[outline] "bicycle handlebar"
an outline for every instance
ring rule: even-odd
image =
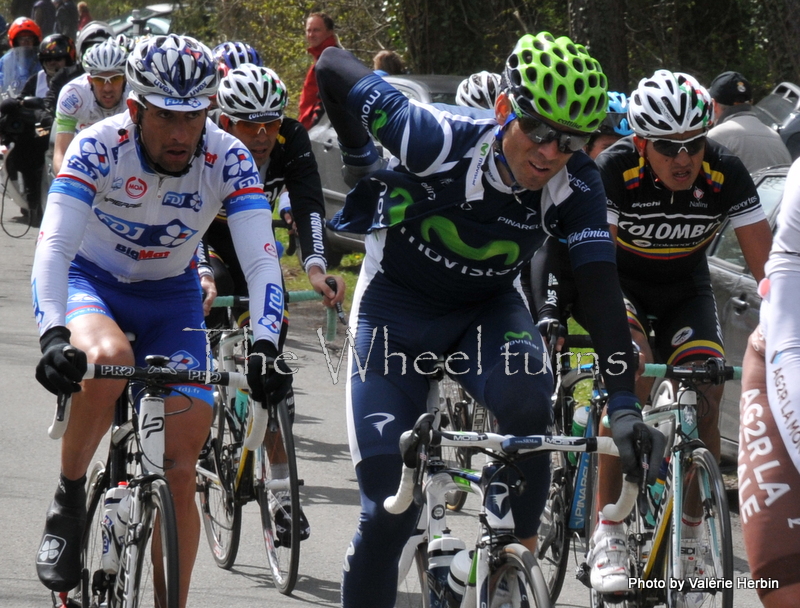
[[[611,437],[579,437],[536,435],[526,436],[501,435],[492,433],[433,431],[431,439],[431,444],[449,447],[479,447],[507,454],[545,451],[590,452],[618,456],[618,449]],[[384,500],[384,507],[390,514],[399,514],[407,511],[414,499],[414,489],[416,481],[416,468],[404,464],[400,482],[397,492]],[[602,509],[603,517],[615,521],[621,521],[631,512],[636,503],[639,487],[635,482],[624,481],[620,497],[616,503],[607,505]],[[411,442],[415,429],[403,433],[401,444]]]
[[[715,384],[721,384],[728,380],[740,380],[742,375],[742,368],[738,366],[727,366],[724,359],[718,358],[710,358],[705,361],[690,362],[686,365],[676,366],[661,364],[646,364],[642,377],[667,378],[682,380],[692,380],[709,381]]]
[[[100,378],[129,380],[134,379],[174,383],[192,383],[224,385],[240,389],[249,389],[246,375],[238,372],[223,372],[207,370],[177,370],[166,367],[151,366],[142,368],[131,366],[89,364],[82,379],[96,379]],[[71,406],[71,396],[61,392],[58,396],[58,401],[53,421],[48,430],[48,435],[53,439],[58,439],[62,437],[68,425]],[[254,422],[247,437],[255,431],[255,418],[267,417],[267,411],[263,408],[254,408]],[[257,442],[257,446],[263,438],[263,432]],[[266,428],[266,419],[263,423],[264,431]]]

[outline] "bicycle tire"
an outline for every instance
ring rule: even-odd
[[[693,450],[686,464],[683,477],[684,505],[676,505],[673,511],[673,526],[680,523],[679,517],[683,512],[690,494],[687,490],[693,482],[697,480],[703,512],[701,531],[703,535],[700,546],[701,558],[705,567],[701,579],[712,579],[733,580],[733,554],[730,515],[724,483],[715,458],[706,447],[698,447]],[[667,596],[667,607],[676,608],[685,605],[689,593],[696,594],[690,598],[694,600],[693,606],[733,608],[733,588],[727,588],[720,591],[703,592],[696,590],[688,592],[670,591]],[[670,549],[667,570],[668,581],[675,577],[675,566]],[[684,578],[697,577],[699,574],[684,574]],[[670,535],[670,545],[674,536]]]
[[[440,382],[440,403],[443,407],[443,411],[447,416],[446,425],[444,419],[440,430],[463,431],[471,430],[470,416],[474,408],[474,402],[457,382],[445,375]],[[441,456],[446,465],[452,468],[470,469],[474,450],[466,448],[441,447]],[[466,501],[468,493],[461,491],[453,491],[446,494],[446,507],[452,511],[460,511]]]
[[[109,486],[109,478],[105,464],[97,460],[87,473],[87,522],[82,542],[82,569],[81,584],[74,590],[70,596],[74,603],[84,608],[106,605],[110,608],[116,605],[112,599],[115,577],[104,573],[101,564],[103,549],[102,527],[104,495]]]
[[[396,599],[395,608],[430,608],[430,598],[427,574],[427,543],[423,542],[415,547],[412,561],[406,572],[399,572],[398,594]]]
[[[509,608],[549,608],[551,604],[547,585],[535,557],[522,544],[514,543],[502,547],[494,552],[487,588],[487,601],[478,605],[495,606],[501,606]]]
[[[274,583],[279,592],[286,595],[291,594],[297,580],[299,566],[300,546],[300,510],[299,487],[294,439],[285,398],[276,408],[278,425],[275,430],[267,429],[264,441],[259,449],[258,463],[254,468],[257,486],[256,494],[261,514],[261,520],[266,550]],[[288,473],[288,488],[285,480],[272,479],[267,445],[270,441],[280,441],[287,457]],[[282,511],[284,516],[289,518],[291,525],[289,543],[281,542],[272,511],[272,506]],[[284,503],[284,498],[288,498],[288,504]]]
[[[155,478],[142,484],[140,494],[141,522],[140,533],[134,542],[138,549],[135,560],[130,559],[129,550],[130,534],[127,539],[120,561],[120,576],[125,576],[133,580],[132,595],[124,605],[130,608],[140,608],[150,605],[156,593],[156,583],[155,578],[158,574],[151,558],[154,552],[153,542],[160,543],[161,561],[161,574],[163,589],[164,608],[178,608],[180,595],[179,559],[177,529],[173,499],[167,482],[162,478]]]
[[[570,539],[568,531],[569,502],[571,493],[567,487],[569,481],[566,456],[561,452],[551,452],[551,469],[553,476],[544,510],[541,517],[536,557],[539,561],[546,583],[551,603],[554,605],[560,594],[565,579],[570,549]]]
[[[226,570],[232,568],[238,552],[241,531],[242,515],[242,505],[235,492],[235,482],[242,451],[242,442],[234,422],[230,417],[234,415],[226,404],[231,403],[228,391],[220,390],[216,405],[218,414],[212,432],[209,457],[200,464],[212,467],[219,481],[198,474],[198,485],[203,525],[207,541],[216,564],[221,568]]]

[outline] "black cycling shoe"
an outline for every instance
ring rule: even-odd
[[[82,482],[79,490],[72,490],[68,495],[64,485],[60,483],[59,487],[47,513],[43,537],[37,552],[36,563],[37,573],[41,581],[48,589],[58,592],[68,591],[80,584],[82,567],[81,560],[82,539],[87,519],[85,489]]]
[[[287,500],[275,508],[272,514],[277,537],[275,541],[276,546],[280,546],[291,547],[291,507]],[[301,506],[299,515],[300,531],[300,541],[306,540],[310,535],[310,525]]]

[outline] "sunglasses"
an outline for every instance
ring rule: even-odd
[[[652,142],[654,151],[662,155],[671,158],[677,157],[682,151],[686,151],[689,156],[694,156],[704,149],[706,141],[706,134],[702,133],[690,139],[680,141],[665,139],[653,139],[647,140]]]
[[[111,76],[90,76],[90,81],[95,87],[102,88],[105,84],[109,83],[113,85],[117,85],[123,82],[125,78],[125,74],[119,74]]]
[[[544,122],[530,116],[514,113],[509,116],[509,120],[517,119],[520,128],[525,135],[532,141],[537,144],[545,144],[556,140],[559,152],[571,154],[580,150],[586,146],[592,134],[580,134],[563,131],[554,128]]]
[[[244,134],[253,137],[258,136],[262,131],[267,135],[271,135],[277,133],[282,123],[282,119],[278,119],[265,123],[251,122],[251,121],[231,119],[232,125],[237,127]]]

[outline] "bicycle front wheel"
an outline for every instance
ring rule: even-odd
[[[299,485],[294,441],[288,411],[287,398],[276,407],[277,425],[275,429],[268,428],[256,459],[255,471],[257,488],[256,493],[260,509],[264,541],[275,587],[283,594],[290,595],[297,581],[300,553],[301,527]]]
[[[206,458],[198,463],[198,485],[203,525],[208,543],[215,561],[220,568],[229,569],[233,566],[238,552],[242,519],[241,504],[235,494],[235,482],[242,451],[241,441],[237,439],[236,422],[232,417],[236,415],[225,405],[225,393],[221,392],[216,404],[218,409],[217,423],[212,429],[210,452]]]
[[[120,572],[118,576],[127,579],[129,588],[126,600],[120,605],[130,608],[142,608],[151,605],[155,597],[155,605],[166,608],[179,608],[179,563],[177,529],[173,499],[167,483],[164,479],[157,478],[143,484],[139,494],[141,502],[140,506],[141,516],[137,535],[128,534],[120,563]]]
[[[491,607],[516,608],[547,608],[551,605],[547,585],[537,562],[533,555],[522,544],[509,544],[496,551],[489,577],[487,592],[488,598],[484,605]]]
[[[474,403],[461,386],[450,377],[446,376],[439,383],[441,411],[446,414],[448,420],[443,420],[441,430],[450,431],[471,431],[470,415],[474,407]],[[442,459],[448,467],[469,469],[471,465],[473,450],[466,448],[442,447],[441,452]],[[453,511],[459,511],[463,506],[467,498],[467,493],[462,491],[447,492],[446,499],[447,508]]]
[[[70,595],[76,605],[83,607],[108,606],[115,606],[111,598],[115,582],[115,576],[107,574],[103,571],[101,560],[103,549],[102,522],[104,515],[103,503],[105,493],[109,486],[109,479],[105,464],[98,461],[92,467],[87,474],[87,523],[84,533],[82,555],[83,565],[81,585]]]
[[[682,525],[681,546],[678,552],[682,567],[683,591],[670,590],[667,605],[672,608],[682,608],[686,606],[733,608],[733,589],[704,589],[702,583],[714,579],[728,581],[733,581],[733,554],[729,507],[722,476],[714,457],[705,447],[695,449],[686,461],[683,477],[683,505],[674,505],[673,525]],[[670,545],[667,576],[669,580],[677,579],[678,572]],[[689,527],[681,523],[683,519],[697,519],[698,503],[702,510],[699,525]],[[698,583],[694,588],[692,582]]]
[[[551,452],[551,468],[553,477],[545,507],[540,520],[537,551],[537,557],[546,582],[551,603],[554,605],[560,594],[564,581],[568,563],[570,547],[570,538],[568,529],[569,507],[569,495],[567,485],[570,481],[568,475],[567,460],[563,452]]]
[[[396,608],[430,608],[430,599],[427,575],[427,543],[422,542],[414,547],[407,545],[401,557],[397,600],[395,604]]]

